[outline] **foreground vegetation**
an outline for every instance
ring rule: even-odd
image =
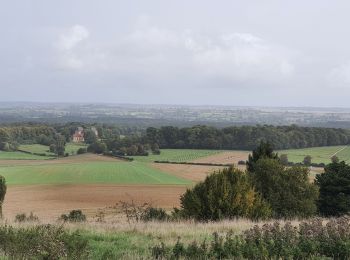
[[[334,259],[348,259],[350,255],[350,218],[343,217],[334,219],[313,219],[289,222],[282,221],[254,222],[244,219],[211,223],[198,223],[190,221],[172,222],[141,222],[129,223],[121,221],[113,222],[103,222],[69,223],[62,225],[58,223],[52,224],[29,223],[4,225],[0,225],[0,255],[13,259],[136,259],[322,259],[326,257]]]

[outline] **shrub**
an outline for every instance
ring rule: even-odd
[[[86,221],[86,217],[85,214],[83,214],[81,210],[71,210],[68,215],[64,214],[61,215],[60,219],[64,221],[75,222],[82,222]]]
[[[80,148],[77,150],[77,154],[83,154],[87,153],[87,149],[85,147],[81,147],[83,148]]]
[[[169,247],[162,242],[158,245],[152,248],[152,255],[158,259],[329,259],[350,259],[350,220],[347,218],[339,218],[333,219],[324,224],[321,219],[314,219],[300,223],[298,227],[287,223],[283,224],[276,222],[259,226],[257,225],[245,231],[240,235],[235,235],[231,232],[221,236],[217,233],[213,234],[212,242],[208,245],[205,240],[200,245],[195,241],[186,245],[180,242],[180,237],[174,247]]]
[[[15,222],[38,222],[39,220],[38,216],[35,215],[31,212],[29,216],[26,215],[26,213],[21,213],[16,215],[15,218]]]
[[[6,258],[11,259],[60,259],[64,258],[71,259],[86,259],[88,255],[87,245],[88,247],[88,241],[81,236],[78,232],[69,233],[62,228],[51,225],[42,225],[16,228],[7,225],[3,226],[0,226],[0,250]]]
[[[90,144],[87,149],[87,152],[95,153],[97,154],[101,154],[105,152],[107,148],[105,143],[101,142],[96,142],[91,144]]]
[[[146,221],[165,221],[169,219],[169,216],[164,209],[160,208],[156,208],[150,207],[148,208],[147,208],[141,217],[141,220]]]
[[[312,162],[312,157],[310,155],[306,155],[308,156],[305,156],[303,160],[303,164],[307,166],[310,166]]]
[[[243,172],[237,169],[231,167],[210,175],[203,181],[199,183],[192,189],[188,189],[185,194],[181,196],[180,200],[184,216],[197,219],[198,220],[218,220],[226,218],[244,217],[254,219],[263,219],[268,217],[272,214],[269,205],[265,202],[262,199],[258,193],[257,194],[249,181],[248,176]]]

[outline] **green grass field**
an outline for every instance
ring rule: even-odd
[[[93,162],[62,164],[33,165],[17,166],[10,166],[0,167],[0,175],[3,175],[9,185],[49,184],[96,184],[100,183],[119,184],[164,184],[183,185],[190,184],[190,181],[162,172],[151,167],[144,163],[138,162],[122,162],[118,161],[114,162]]]
[[[20,145],[19,149],[25,151],[33,153],[47,154],[49,156],[54,156],[54,153],[51,153],[49,150],[49,146],[47,146],[39,144],[33,144],[29,145]],[[87,145],[86,144],[76,143],[67,143],[65,147],[65,153],[69,153],[71,155],[76,153],[78,149],[83,147],[87,147]]]
[[[149,156],[131,156],[133,157],[135,161],[142,162],[152,162],[156,160],[161,161],[183,162],[189,162],[199,158],[221,153],[223,151],[215,150],[202,150],[180,149],[162,149],[160,155],[154,155],[150,153]]]
[[[350,159],[350,146],[330,146],[328,147],[316,147],[312,148],[298,149],[282,150],[278,151],[279,155],[283,154],[287,154],[288,156],[289,161],[294,162],[302,162],[304,158],[306,155],[310,155],[312,158],[312,162],[315,163],[330,163],[332,155],[336,154],[336,155],[340,160],[349,161]]]
[[[65,152],[71,154],[76,154],[77,150],[80,148],[87,148],[87,145],[82,143],[67,143],[65,147]]]
[[[32,144],[28,145],[21,145],[19,146],[19,150],[28,151],[26,152],[36,153],[45,154],[49,156],[54,156],[54,153],[51,153],[49,150],[49,146],[47,146],[39,144]]]
[[[40,160],[51,159],[51,157],[45,156],[41,156],[29,154],[21,152],[8,152],[0,151],[0,160]]]

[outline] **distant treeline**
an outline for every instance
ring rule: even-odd
[[[344,129],[313,127],[301,127],[296,125],[286,126],[259,125],[255,126],[240,126],[221,128],[222,129],[200,125],[187,128],[179,128],[171,126],[167,126],[159,128],[155,128],[151,127],[146,130],[146,138],[148,143],[157,143],[160,148],[177,148],[200,149],[237,149],[250,150],[259,145],[261,141],[269,142],[276,149],[302,148],[322,146],[343,145],[349,144],[350,140],[350,130]]]
[[[181,128],[173,126],[164,126],[159,128],[151,127],[147,128],[146,131],[138,127],[129,127],[110,124],[86,124],[74,122],[66,124],[31,124],[20,123],[4,126],[0,126],[0,150],[16,150],[19,144],[26,144],[37,143],[49,146],[57,141],[62,139],[66,142],[70,142],[73,132],[80,126],[86,129],[85,140],[86,144],[94,144],[107,146],[103,151],[120,151],[126,154],[138,154],[144,154],[145,151],[150,150],[158,152],[160,148],[216,149],[235,149],[252,150],[263,141],[271,143],[275,149],[304,148],[309,147],[339,145],[345,145],[350,143],[350,130],[344,129],[313,127],[301,127],[296,125],[286,126],[259,125],[253,126],[235,126],[223,128],[216,128],[211,126],[201,125]],[[98,141],[94,134],[89,134],[89,130],[93,125],[98,131]]]

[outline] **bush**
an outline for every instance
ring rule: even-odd
[[[15,222],[38,222],[39,220],[38,216],[35,215],[31,212],[29,216],[26,215],[26,213],[21,213],[16,215],[15,218]]]
[[[193,189],[188,189],[185,194],[181,196],[180,200],[184,216],[197,219],[198,220],[218,220],[226,218],[246,217],[252,219],[262,219],[270,217],[271,213],[269,205],[265,202],[262,199],[258,193],[257,194],[249,181],[248,176],[243,172],[237,169],[231,167],[210,175],[203,182],[199,182]]]
[[[77,154],[83,154],[87,153],[87,149],[85,147],[83,148],[84,147],[80,148],[77,150]]]
[[[61,215],[60,219],[64,221],[75,222],[84,222],[86,221],[86,217],[85,214],[83,214],[81,210],[71,210],[68,215],[64,214]]]
[[[88,243],[87,239],[82,238],[78,232],[69,233],[62,228],[51,225],[42,225],[16,228],[6,225],[4,226],[0,226],[0,250],[5,257],[9,259],[60,259],[64,258],[69,259],[86,259],[88,256],[88,251],[87,249]]]
[[[99,154],[103,154],[107,149],[106,144],[101,142],[97,142],[90,144],[87,149],[87,153],[88,152]]]
[[[141,220],[146,221],[165,221],[169,219],[169,216],[164,209],[160,208],[156,208],[150,207],[148,208],[147,208],[141,217]]]
[[[245,231],[240,235],[233,235],[232,231],[225,235],[213,234],[212,241],[209,245],[205,240],[200,245],[195,241],[187,245],[183,244],[179,237],[176,244],[172,247],[166,246],[163,242],[151,248],[151,255],[157,259],[329,259],[350,259],[350,222],[348,218],[340,218],[328,221],[328,223],[323,224],[321,219],[314,219],[300,223],[298,227],[294,226],[289,223],[282,224],[277,222],[260,226],[257,225]]]

